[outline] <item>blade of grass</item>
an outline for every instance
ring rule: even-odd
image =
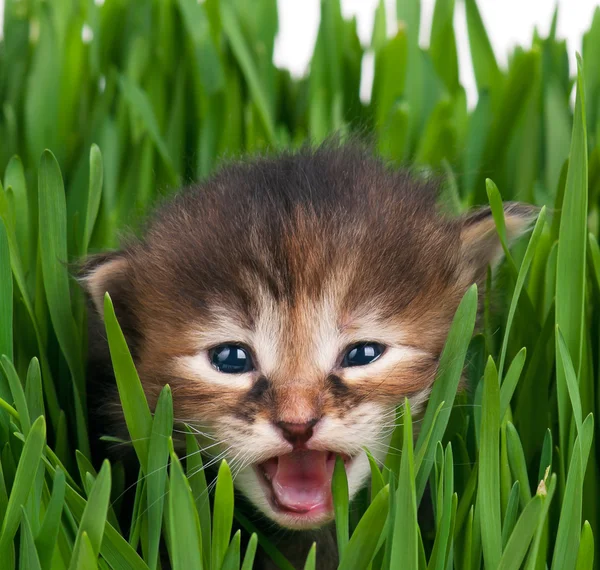
[[[146,479],[148,539],[148,552],[146,559],[151,570],[155,570],[158,564],[159,550],[167,476],[167,468],[169,456],[169,447],[168,443],[173,431],[173,410],[171,390],[168,384],[161,391],[156,405],[150,438],[148,453],[148,470]]]
[[[580,435],[576,438],[570,463],[556,537],[551,569],[556,570],[575,567],[580,537],[580,530],[583,494],[583,481],[592,442],[594,426],[593,417],[590,413],[583,423]]]
[[[189,485],[179,461],[175,454],[171,452],[171,466],[169,504],[169,518],[171,546],[170,552],[174,570],[183,570],[194,569],[203,570],[201,537],[198,516]],[[215,569],[221,566],[214,566]]]
[[[222,2],[220,5],[220,12],[223,28],[229,42],[232,50],[244,75],[264,128],[270,143],[275,145],[275,129],[270,106],[254,62],[250,56],[251,52],[248,47],[241,31],[239,22],[234,10],[228,2]]]
[[[52,560],[57,541],[63,509],[65,497],[66,479],[64,473],[61,469],[57,469],[54,474],[52,492],[40,530],[35,539],[36,548],[39,555],[41,570],[49,570],[52,566]]]
[[[576,566],[576,570],[592,570],[594,566],[594,538],[592,529],[588,521],[585,521],[582,530]]]
[[[411,411],[409,401],[406,397],[404,403],[403,425],[404,431],[402,455],[397,492],[395,498],[395,504],[391,507],[396,509],[394,524],[390,570],[402,568],[418,570],[418,533],[417,510],[413,450],[413,435]]]
[[[40,562],[31,528],[25,509],[21,506],[21,534],[20,563],[19,568],[22,570],[41,570]]]
[[[82,547],[82,542],[84,533],[86,534],[94,556],[96,559],[98,557],[104,537],[105,528],[110,496],[111,482],[111,475],[109,463],[105,460],[96,479],[81,518],[70,564],[69,570],[77,570],[79,567],[79,551],[83,548],[87,551],[87,545]]]
[[[490,356],[485,370],[482,409],[480,460],[478,494],[478,501],[481,505],[481,536],[485,565],[491,568],[496,568],[500,560],[502,551],[501,532],[499,461],[499,444],[500,410],[498,377],[494,362]]]
[[[211,546],[211,530],[212,526],[209,497],[205,472],[198,442],[192,432],[190,427],[186,426],[188,433],[186,433],[186,466],[187,476],[195,503],[199,518],[202,540],[202,547],[203,561],[206,568],[210,568],[212,547]]]
[[[246,552],[242,563],[241,570],[252,570],[256,553],[258,542],[258,538],[256,533],[252,533],[246,549]]]
[[[508,409],[526,360],[526,349],[524,346],[514,358],[507,372],[500,389],[500,417],[503,418]]]
[[[556,286],[556,323],[562,331],[575,371],[579,371],[582,356],[585,300],[586,263],[588,192],[587,144],[583,78],[581,57],[578,57],[577,95],[576,99],[568,170],[560,224],[557,257]],[[570,417],[568,389],[562,366],[557,366],[557,385],[560,441],[559,446],[564,452],[565,462],[568,449],[568,434]]]
[[[36,418],[44,414],[44,406],[41,373],[38,359],[35,357],[31,359],[27,372],[25,388],[25,394],[30,417]]]
[[[421,449],[427,441],[423,458],[417,472],[416,486],[418,504],[422,497],[432,464],[435,448],[434,444],[441,439],[449,420],[451,408],[450,403],[454,401],[455,396],[462,373],[464,361],[473,332],[477,307],[477,286],[473,284],[465,294],[455,314],[440,360],[437,377],[432,390],[415,448],[416,457],[420,457]],[[438,412],[438,408],[443,401],[449,405],[440,411],[438,419],[434,423],[434,419]]]
[[[128,430],[141,466],[145,470],[147,466],[148,456],[148,442],[152,429],[152,418],[142,386],[124,336],[117,320],[112,302],[107,292],[104,298],[104,319],[112,363],[121,402]]]
[[[348,484],[345,465],[343,459],[338,455],[336,457],[332,481],[332,488],[335,518],[336,536],[339,556],[342,557],[349,540],[349,497]]]
[[[314,543],[311,547],[307,556],[306,561],[304,566],[304,570],[316,570],[316,543]]]
[[[520,487],[521,507],[524,509],[531,500],[531,493],[528,476],[526,460],[517,430],[511,422],[507,422],[506,427],[507,438],[508,456],[510,466],[514,479],[520,482]]]
[[[0,218],[0,355],[6,355],[11,362],[13,359],[13,284],[10,253],[8,238],[4,223]]]
[[[25,393],[22,384],[12,363],[5,355],[1,355],[0,363],[8,381],[17,412],[18,411],[21,430],[24,436],[28,435],[31,427],[31,423]]]
[[[104,170],[101,151],[97,145],[93,144],[90,149],[89,166],[90,170],[89,179],[89,189],[87,197],[87,203],[85,219],[83,230],[83,235],[81,251],[81,255],[85,256],[87,253],[92,234],[99,210],[102,193],[103,179],[103,174]]]
[[[9,498],[0,533],[0,559],[6,561],[10,566],[10,562],[13,558],[12,549],[12,542],[21,519],[21,506],[24,505],[33,485],[44,446],[46,433],[44,417],[39,417],[33,424],[25,442],[16,470],[13,486]]]
[[[220,568],[222,563],[229,543],[233,519],[234,501],[234,493],[231,472],[227,462],[223,460],[220,465],[217,478],[213,511],[212,556],[211,554],[212,568]]]
[[[541,515],[543,511],[543,503],[546,498],[545,491],[543,495],[538,493],[527,505],[523,511],[509,539],[498,566],[498,570],[507,570],[520,567],[525,557]]]
[[[531,237],[528,244],[527,249],[519,270],[508,314],[501,352],[498,375],[502,382],[503,379],[504,365],[510,332],[521,292],[523,288],[528,271],[536,251],[537,245],[545,224],[545,207],[543,207],[539,214]]]
[[[344,557],[341,559],[338,570],[361,570],[367,568],[373,557],[379,540],[380,535],[384,528],[389,504],[389,486],[385,486],[380,492],[370,505],[358,524],[347,546]]]
[[[221,570],[239,570],[240,566],[240,554],[241,532],[242,531],[238,530],[233,537],[225,554],[223,562],[221,566]]]
[[[517,520],[519,501],[519,488],[520,484],[518,480],[516,480],[513,485],[509,496],[508,503],[502,526],[502,549],[504,550]]]
[[[75,408],[76,431],[78,447],[81,452],[90,457],[90,451],[85,416],[85,376],[82,355],[75,322],[71,311],[69,277],[66,264],[68,260],[67,245],[67,226],[65,192],[62,175],[57,160],[51,152],[47,150],[42,153],[39,168],[38,180],[39,220],[39,242],[44,245],[40,250],[43,283],[51,319],[59,344],[67,362],[72,377]]]

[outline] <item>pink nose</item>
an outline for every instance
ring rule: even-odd
[[[281,429],[283,437],[296,448],[302,448],[313,435],[313,428],[319,420],[317,419],[313,419],[304,423],[278,422],[276,425]]]

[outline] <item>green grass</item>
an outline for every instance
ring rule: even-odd
[[[469,40],[479,96],[474,110],[467,108],[465,92],[459,82],[452,0],[436,0],[429,49],[417,45],[420,0],[398,0],[399,31],[388,39],[383,2],[378,5],[371,45],[360,45],[354,21],[343,20],[338,0],[322,0],[322,21],[308,76],[298,80],[271,64],[278,19],[275,0],[108,0],[101,5],[91,0],[6,0],[0,55],[0,279],[0,558],[3,568],[52,570],[84,568],[153,569],[164,567],[164,553],[175,569],[251,569],[258,544],[284,569],[291,566],[234,506],[232,475],[226,463],[221,463],[212,506],[204,499],[209,489],[195,437],[186,436],[188,460],[181,464],[172,446],[172,392],[164,387],[155,410],[150,410],[108,296],[105,300],[106,327],[121,400],[140,471],[132,517],[120,517],[124,466],[105,462],[97,473],[89,461],[85,375],[86,346],[84,297],[68,266],[90,253],[117,246],[119,230],[140,220],[151,204],[186,181],[204,179],[222,158],[318,141],[332,134],[370,133],[380,155],[445,177],[444,206],[456,213],[489,201],[507,257],[484,294],[484,316],[475,330],[476,288],[468,290],[457,312],[440,363],[439,374],[416,441],[408,404],[392,442],[403,454],[390,453],[382,469],[371,460],[371,491],[349,509],[344,469],[337,468],[333,482],[342,569],[592,569],[600,546],[600,433],[594,418],[600,406],[600,208],[600,8],[586,32],[577,69],[569,69],[565,42],[556,37],[556,18],[546,38],[534,32],[531,47],[516,47],[505,70],[498,65],[474,0],[465,0]],[[519,200],[542,206],[534,231],[508,252],[501,200]],[[366,50],[374,53],[375,71],[372,100],[366,105],[359,98],[361,60]],[[435,523],[419,529],[416,512],[425,494],[430,492]],[[319,544],[311,550],[304,568],[319,568]],[[464,370],[468,389],[456,394]],[[577,94],[574,109],[568,102],[573,88]]]

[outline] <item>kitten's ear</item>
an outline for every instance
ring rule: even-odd
[[[122,317],[127,305],[130,292],[129,262],[121,252],[110,252],[89,257],[79,271],[79,280],[91,299],[99,315],[103,318],[104,308],[104,296],[107,291],[111,297],[118,317]]]
[[[464,216],[461,222],[461,248],[464,271],[468,274],[468,280],[480,282],[484,280],[488,265],[495,266],[502,258],[503,252],[490,207],[484,207]],[[504,213],[507,242],[509,245],[531,228],[537,216],[539,210],[532,206],[514,202],[506,202],[504,206]]]

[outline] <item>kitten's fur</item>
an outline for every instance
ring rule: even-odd
[[[406,171],[392,169],[359,147],[332,145],[227,165],[207,181],[187,189],[159,209],[149,223],[144,238],[127,244],[122,250],[92,258],[85,267],[83,281],[98,311],[102,312],[104,292],[109,292],[132,352],[151,407],[166,382],[173,390],[175,417],[220,440],[225,454],[236,476],[234,485],[262,512],[285,528],[319,527],[331,519],[330,513],[309,520],[275,510],[251,465],[291,452],[292,447],[282,436],[276,422],[300,423],[318,419],[308,448],[335,452],[353,458],[347,469],[351,497],[364,485],[370,471],[363,448],[368,447],[379,460],[384,457],[396,406],[408,395],[417,413],[427,399],[451,320],[462,296],[473,282],[483,282],[487,266],[501,255],[489,208],[455,219],[444,216],[436,209],[437,186],[414,178]],[[258,371],[239,375],[226,375],[210,367],[207,349],[231,341],[245,344],[253,353]],[[340,359],[346,347],[360,341],[376,341],[389,348],[379,359],[365,367],[340,368]],[[512,239],[524,231],[532,220],[531,208],[510,204],[505,211],[507,234]],[[106,349],[91,350],[91,376],[102,385],[112,384]],[[112,431],[107,415],[101,424],[105,431]]]

